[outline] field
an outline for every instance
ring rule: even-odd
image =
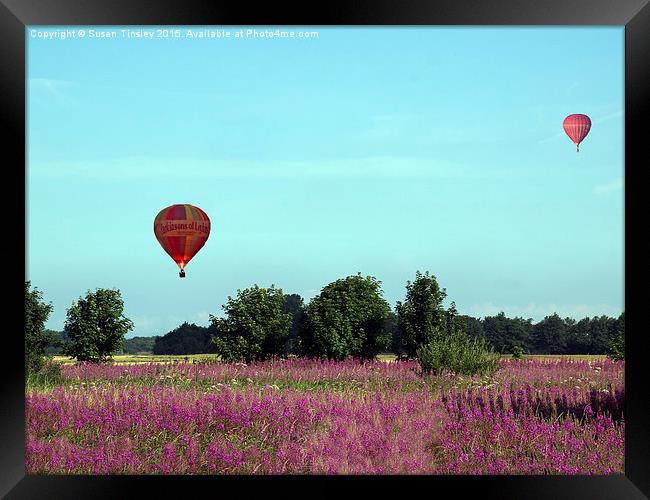
[[[119,355],[113,356],[113,363],[120,364],[124,364],[162,362],[180,362],[219,361],[219,356],[215,354],[166,355],[157,355],[144,353],[142,354]],[[606,355],[525,355],[524,359],[543,359],[558,360],[562,359],[569,360],[580,360],[593,361],[606,359]],[[67,364],[73,364],[76,362],[67,356],[53,356],[55,362]],[[392,354],[381,354],[376,357],[380,361],[392,361],[396,360],[396,356]]]
[[[222,363],[206,355],[170,358],[161,363],[139,356],[118,357],[115,363],[97,366],[70,364],[63,365],[64,382],[55,386],[28,388],[26,396],[26,468],[28,473],[105,474],[622,474],[624,470],[624,364],[599,357],[528,357],[523,360],[503,359],[492,377],[421,376],[417,362],[397,361],[387,355],[374,362],[324,362],[295,359],[250,363]]]
[[[157,355],[145,353],[141,354],[114,355],[112,359],[112,363],[119,364],[149,363],[180,362],[185,361],[189,362],[208,361],[219,361],[219,356],[215,354],[201,354],[179,355]],[[53,360],[59,363],[70,364],[75,364],[74,360],[65,356],[54,356]]]

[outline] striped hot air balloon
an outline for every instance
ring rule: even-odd
[[[180,268],[179,276],[184,278],[185,274],[184,268],[194,256],[204,245],[210,235],[210,220],[205,212],[198,207],[188,204],[176,204],[165,208],[159,212],[154,221],[154,233],[162,248],[167,252]]]
[[[579,145],[584,139],[588,133],[591,127],[591,120],[587,115],[581,114],[572,114],[565,118],[562,126],[569,137],[576,145],[577,152],[579,152]]]

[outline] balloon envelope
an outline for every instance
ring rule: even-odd
[[[563,123],[563,128],[569,137],[576,145],[577,149],[588,133],[591,127],[591,120],[587,115],[581,114],[573,114],[566,117]]]
[[[198,207],[188,204],[177,204],[165,208],[159,212],[154,221],[154,233],[159,243],[182,270],[207,241],[210,231],[210,221],[206,213]]]

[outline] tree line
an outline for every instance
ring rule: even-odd
[[[116,351],[115,354],[125,354],[129,355],[142,354],[152,354],[155,343],[157,339],[162,338],[159,336],[137,336],[129,339],[125,338],[121,349]],[[46,329],[45,331],[51,340],[45,348],[44,353],[49,356],[54,355],[64,355],[64,347],[70,340],[65,331],[58,331]],[[189,347],[185,342],[183,346],[179,345],[173,347],[176,350],[181,350]]]
[[[150,352],[157,354],[181,354],[215,353],[225,360],[261,360],[276,356],[294,355],[314,358],[339,360],[348,357],[371,359],[381,353],[391,352],[403,358],[416,358],[418,349],[434,340],[459,334],[483,342],[497,353],[525,352],[535,354],[610,354],[618,344],[618,357],[622,357],[624,342],[624,313],[617,318],[602,316],[581,319],[563,318],[554,313],[535,323],[530,319],[507,317],[504,313],[478,318],[459,314],[453,301],[445,308],[446,290],[439,285],[434,275],[417,271],[414,280],[406,283],[406,297],[393,309],[382,296],[381,282],[371,276],[354,275],[331,282],[306,304],[299,294],[287,294],[273,284],[267,288],[254,285],[228,297],[221,316],[211,315],[208,327],[185,323],[162,336],[125,339],[125,334],[133,328],[133,323],[123,315],[123,304],[119,290],[98,289],[81,298],[68,309],[64,332],[47,332],[42,328],[30,345],[42,344],[47,353],[60,352],[81,361],[103,361],[115,353]],[[30,291],[26,281],[26,297],[31,296],[31,307],[26,308],[26,354],[28,350],[28,330],[44,322],[52,307],[40,301],[40,291]]]

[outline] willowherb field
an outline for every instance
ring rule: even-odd
[[[135,365],[63,365],[65,383],[52,389],[29,390],[26,396],[26,470],[32,474],[507,474],[622,474],[624,470],[624,363],[607,360],[503,360],[493,377],[421,376],[417,362],[325,362],[291,359],[246,364],[206,363],[151,363]]]

